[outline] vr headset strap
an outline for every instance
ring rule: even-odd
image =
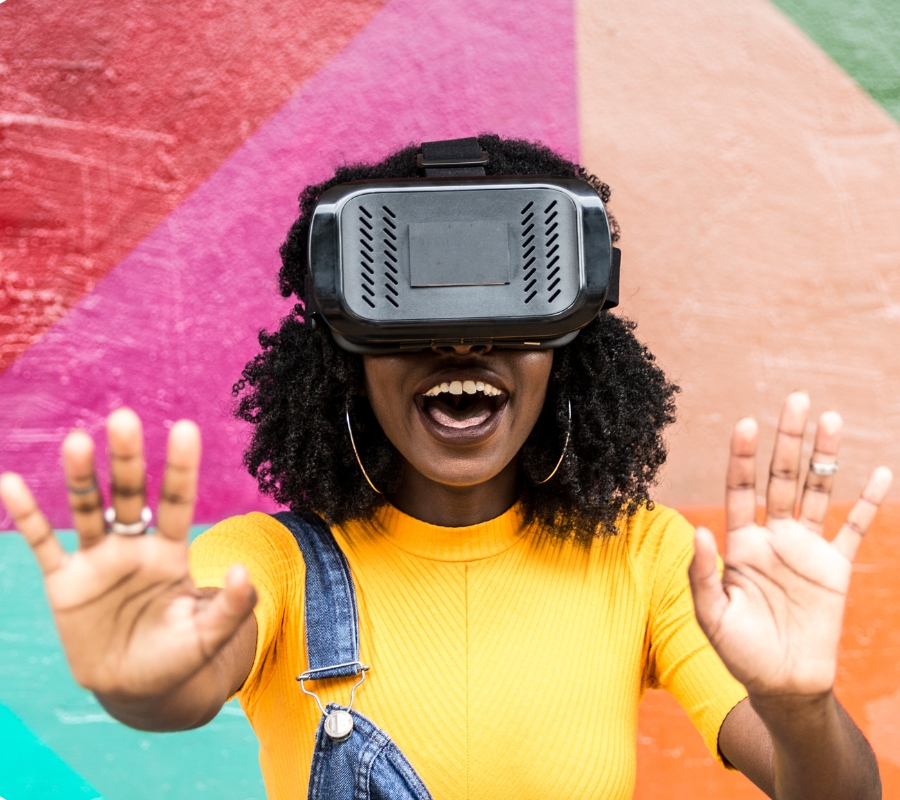
[[[476,137],[465,138],[422,143],[422,151],[418,157],[418,167],[424,170],[426,177],[456,177],[485,176],[484,166],[488,160],[487,153],[481,149]]]
[[[315,300],[315,297],[312,286],[312,279],[308,270],[305,279],[305,291],[303,317],[304,327],[314,331],[318,329],[322,317]]]
[[[619,287],[621,256],[621,252],[619,248],[613,247],[607,294],[602,309],[607,310],[618,306],[619,302]]]

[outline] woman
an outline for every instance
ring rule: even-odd
[[[727,474],[728,547],[720,580],[712,535],[649,501],[649,488],[666,455],[661,432],[673,419],[675,391],[626,321],[604,312],[559,350],[502,350],[486,346],[439,346],[409,355],[359,356],[338,349],[327,330],[303,325],[300,306],[275,334],[261,336],[262,351],[235,387],[239,414],[256,429],[245,460],[263,490],[298,514],[319,514],[332,532],[259,513],[225,521],[197,539],[188,557],[187,538],[195,496],[200,444],[196,426],[183,420],[172,428],[155,536],[108,536],[89,437],[74,431],[63,444],[63,461],[81,550],[66,557],[19,476],[3,476],[2,497],[42,566],[51,603],[73,673],[118,720],[145,730],[177,730],[203,725],[236,692],[260,738],[262,771],[271,797],[333,797],[353,795],[451,798],[628,797],[634,786],[636,714],[643,688],[664,685],[680,700],[717,758],[743,772],[773,798],[880,798],[878,769],[870,747],[833,696],[837,646],[853,555],[891,481],[888,469],[876,470],[834,541],[821,538],[837,453],[841,419],[829,412],[819,419],[811,468],[794,518],[808,398],[791,394],[781,415],[768,485],[765,528],[755,526],[755,422],[743,419],[735,428]],[[320,619],[303,611],[333,608],[333,598],[311,595],[309,547],[335,540],[352,574],[350,602],[358,603],[358,646],[346,659],[370,668],[323,680],[304,672],[312,663]],[[114,533],[140,529],[145,501],[141,427],[134,413],[122,408],[109,417]],[[325,188],[352,180],[416,176],[416,148],[406,148],[377,165],[348,168],[301,195],[301,212],[282,251],[281,290],[304,300],[309,215]],[[609,187],[543,147],[483,135],[489,174],[546,174],[581,178],[607,200]],[[328,759],[340,751],[341,731],[323,734],[320,700],[352,706],[356,726],[380,726],[354,757],[354,786],[328,790]],[[360,766],[371,743],[396,753],[393,795]]]

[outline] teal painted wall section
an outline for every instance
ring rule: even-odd
[[[101,800],[100,793],[81,778],[51,750],[45,745],[7,708],[0,706],[0,795],[5,800],[29,800],[33,798],[65,798],[91,800]]]
[[[895,0],[773,0],[774,4],[784,12],[866,91],[896,119],[900,122],[900,4]]]
[[[208,797],[224,800],[264,800],[265,795],[258,764],[258,742],[237,702],[229,703],[214,721],[199,730],[174,734],[151,734],[126,728],[109,717],[91,694],[77,686],[70,675],[43,593],[39,572],[21,536],[0,534],[0,797],[10,800],[102,797],[106,800],[185,800]],[[63,532],[60,537],[67,549],[75,548],[75,534]]]

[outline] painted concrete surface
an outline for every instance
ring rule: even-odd
[[[841,475],[835,492],[846,500],[856,495],[869,471],[878,464],[900,465],[900,228],[900,127],[788,19],[763,0],[728,5],[710,0],[647,0],[637,16],[627,4],[578,3],[579,89],[583,161],[613,186],[611,207],[623,227],[623,312],[639,321],[639,333],[684,390],[679,399],[680,420],[671,436],[672,456],[659,492],[661,500],[675,504],[717,502],[731,425],[745,413],[759,417],[768,448],[781,402],[790,390],[807,389],[816,412],[835,407],[846,419]]]
[[[108,411],[121,404],[132,405],[145,420],[151,497],[160,476],[164,438],[174,418],[196,419],[204,433],[204,458],[197,513],[201,522],[266,506],[240,465],[246,429],[230,418],[230,389],[246,361],[257,351],[257,329],[274,326],[291,305],[276,295],[277,248],[295,215],[295,198],[305,184],[324,179],[339,162],[377,158],[412,140],[450,138],[488,129],[542,140],[574,158],[578,148],[572,9],[567,0],[540,3],[528,19],[509,15],[499,0],[436,0],[424,6],[411,0],[394,0],[342,51],[238,149],[221,167],[36,344],[0,376],[0,404],[6,409],[0,435],[0,464],[25,475],[48,514],[58,526],[70,524],[58,471],[58,445],[73,423],[99,434]],[[432,36],[419,36],[426,21]]]
[[[102,800],[100,793],[85,781],[29,730],[21,720],[5,707],[0,706],[0,795],[6,800],[27,800],[31,798],[46,798],[59,797],[89,800]]]
[[[0,372],[60,318],[258,127],[364,27],[386,0],[264,0],[250,4],[233,0],[184,3],[135,0],[80,0],[77,4],[38,0],[9,0],[0,9],[0,253]]]

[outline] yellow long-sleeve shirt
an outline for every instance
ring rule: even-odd
[[[355,707],[388,733],[408,758],[436,800],[547,800],[551,798],[629,798],[634,789],[637,710],[644,688],[661,686],[675,694],[715,755],[720,724],[746,691],[726,671],[695,622],[686,571],[692,553],[693,529],[679,514],[659,506],[634,516],[617,536],[597,540],[588,548],[536,535],[522,526],[516,508],[493,520],[465,528],[443,528],[418,521],[389,506],[370,519],[333,528],[352,570],[359,608],[361,660],[372,668],[357,693]],[[306,798],[315,731],[321,716],[313,700],[302,693],[295,677],[306,668],[304,628],[304,563],[291,533],[268,515],[254,513],[222,522],[198,538],[191,547],[191,571],[198,586],[221,586],[229,564],[245,563],[259,594],[257,650],[252,670],[238,697],[261,742],[261,766],[270,798]],[[323,701],[348,702],[351,678],[311,684]]]

